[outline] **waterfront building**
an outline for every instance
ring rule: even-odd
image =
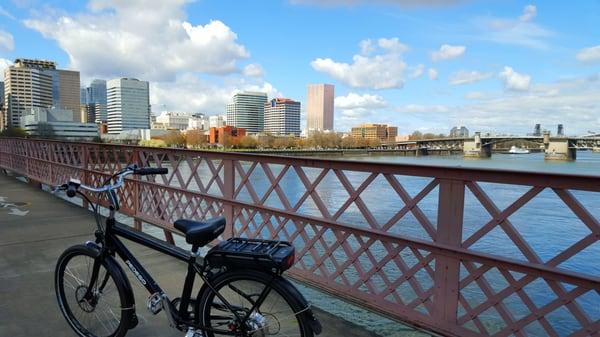
[[[326,84],[310,84],[307,88],[307,104],[306,108],[307,114],[307,130],[309,134],[315,131],[324,131],[333,130],[334,126],[334,85]]]
[[[171,112],[163,111],[160,115],[156,117],[156,124],[162,124],[163,127],[155,127],[158,128],[183,130],[185,130],[188,128],[190,118],[189,114],[182,112]]]
[[[243,128],[239,128],[227,125],[226,126],[217,128],[213,127],[209,129],[209,144],[224,144],[227,138],[230,142],[234,142],[245,136],[246,136],[246,130]]]
[[[251,92],[245,91],[234,95],[231,103],[227,105],[227,124],[239,128],[243,128],[248,132],[252,132],[254,133],[263,131],[264,127],[264,107],[267,102],[267,94],[259,92]]]
[[[149,86],[148,82],[132,78],[121,78],[107,81],[107,121],[109,134],[117,134],[125,130],[140,129],[150,129],[150,115],[149,92]]]
[[[301,131],[300,128],[300,116],[301,104],[300,102],[285,98],[276,98],[265,104],[264,111],[264,131],[274,135],[290,135],[299,136]]]
[[[95,123],[84,123],[77,121],[73,121],[73,115],[71,110],[67,109],[34,107],[21,117],[20,125],[27,133],[33,136],[39,136],[43,132],[49,132],[47,128],[50,127],[53,137],[70,140],[91,140],[99,136],[98,127]],[[45,127],[45,131],[40,131]],[[45,126],[41,126],[43,123]]]
[[[199,130],[208,130],[209,128],[209,119],[205,115],[201,113],[200,113],[195,114],[189,117],[187,129],[190,130],[198,129]]]
[[[466,127],[462,126],[458,127],[457,125],[450,130],[449,137],[454,138],[465,138],[469,137],[469,131]]]
[[[13,65],[6,69],[4,74],[5,88],[4,103],[5,107],[4,118],[6,122],[4,127],[19,127],[22,114],[27,114],[32,107],[40,107],[44,108],[53,107],[71,111],[71,119],[78,121],[80,117],[80,77],[78,71],[65,70],[56,68],[56,63],[51,61],[24,59],[16,59]]]
[[[398,133],[398,128],[394,126],[389,126],[385,124],[363,124],[351,128],[351,134],[353,137],[369,139],[376,139],[384,142],[389,141],[395,141]]]
[[[217,128],[225,126],[226,124],[227,118],[226,120],[226,115],[215,115],[213,116],[209,116],[208,118],[209,124],[208,128],[213,128],[213,127]]]

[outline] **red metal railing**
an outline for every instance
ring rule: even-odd
[[[297,264],[290,272],[295,278],[380,313],[450,336],[597,336],[600,329],[600,274],[599,270],[600,226],[598,219],[600,178],[594,177],[345,161],[83,143],[17,139],[0,139],[0,167],[45,184],[60,184],[75,176],[87,184],[98,184],[112,172],[132,163],[171,168],[167,176],[129,179],[120,193],[122,212],[134,218],[139,229],[142,221],[164,228],[168,240],[172,240],[173,221],[179,218],[202,219],[223,213],[231,226],[224,236],[259,237],[292,241],[297,248]],[[567,211],[579,225],[558,223],[559,233],[566,233],[564,240],[550,237],[559,244],[550,248],[532,244],[532,234],[544,229],[534,225],[537,217],[554,216]],[[548,197],[556,198],[550,209],[538,208],[524,225],[515,223],[523,210]],[[587,260],[573,267],[571,261],[582,257]],[[512,246],[516,254],[509,254],[505,246]],[[512,196],[508,201],[499,198],[499,194]],[[479,213],[473,213],[473,207],[479,207]]]

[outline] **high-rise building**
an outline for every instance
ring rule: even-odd
[[[326,84],[310,84],[307,88],[307,105],[306,109],[307,113],[307,132],[333,130],[334,126],[334,85]]]
[[[86,106],[86,110],[90,111],[94,111],[95,115],[95,119],[88,122],[94,122],[99,123],[107,121],[107,96],[106,81],[99,79],[95,79],[91,82],[90,87],[82,88],[82,104]]]
[[[259,92],[242,92],[234,95],[232,103],[227,105],[227,124],[239,128],[243,128],[248,132],[261,132],[264,128],[264,107],[267,102],[267,94]]]
[[[351,131],[351,135],[354,137],[369,139],[377,139],[381,141],[395,141],[398,132],[398,128],[394,126],[389,126],[385,124],[363,124],[358,126],[352,127]]]
[[[534,129],[533,136],[540,137],[542,135],[541,126],[540,124],[535,124]]]
[[[91,82],[90,86],[86,88],[86,103],[98,103],[106,105],[107,103],[107,85],[105,80],[95,79]]]
[[[300,136],[300,117],[301,103],[287,98],[275,98],[265,104],[264,111],[264,131],[276,135],[288,135],[292,134],[296,136]]]
[[[117,134],[124,130],[139,129],[150,129],[149,82],[131,78],[120,78],[107,81],[107,90],[108,134]]]
[[[40,61],[17,59],[14,64],[6,69],[4,73],[5,93],[4,100],[5,110],[4,119],[5,123],[4,127],[20,127],[20,123],[21,117],[33,107],[40,107],[45,108],[53,106],[53,77],[46,71],[55,69],[55,63],[47,61]]]
[[[55,62],[41,60],[21,59],[16,59],[13,65],[6,69],[4,74],[5,84],[5,113],[6,127],[20,127],[20,117],[34,107],[65,109],[71,111],[73,120],[79,121],[80,115],[80,95],[79,72],[68,70],[57,69]]]
[[[54,99],[54,107],[72,111],[73,117],[73,121],[79,121],[80,115],[79,113],[80,109],[80,73],[77,71],[57,69],[56,72],[58,76],[59,89],[58,92],[58,100]],[[53,89],[57,86],[55,81],[53,84]]]
[[[465,138],[469,137],[469,131],[466,127],[462,126],[458,127],[457,125],[450,130],[449,136],[452,138]]]
[[[557,131],[557,136],[560,137],[564,136],[564,128],[563,124],[558,124]]]

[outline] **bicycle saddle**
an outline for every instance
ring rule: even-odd
[[[174,223],[174,227],[185,234],[186,242],[193,245],[203,246],[214,240],[224,231],[226,222],[225,217],[219,216],[206,221],[198,221],[182,219],[176,220]]]

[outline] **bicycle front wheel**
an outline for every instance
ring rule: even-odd
[[[128,330],[127,323],[131,321],[132,310],[127,310],[125,300],[126,289],[121,274],[108,261],[97,259],[94,251],[85,246],[73,246],[66,250],[59,258],[55,272],[55,289],[59,306],[61,311],[68,323],[79,336],[92,337],[123,337]],[[95,262],[99,265],[96,279],[92,280],[93,271]]]
[[[249,270],[243,270],[224,273],[210,282],[219,296],[209,288],[198,296],[199,300],[196,307],[196,317],[200,317],[203,326],[207,327],[206,335],[210,337],[217,336],[267,336],[312,337],[313,333],[307,322],[303,319],[302,312],[307,309],[300,301],[287,291],[278,279],[272,280],[272,275]],[[268,284],[271,288],[264,299],[259,305],[255,305]],[[239,318],[248,317],[245,321]],[[224,303],[223,299],[230,305]]]

